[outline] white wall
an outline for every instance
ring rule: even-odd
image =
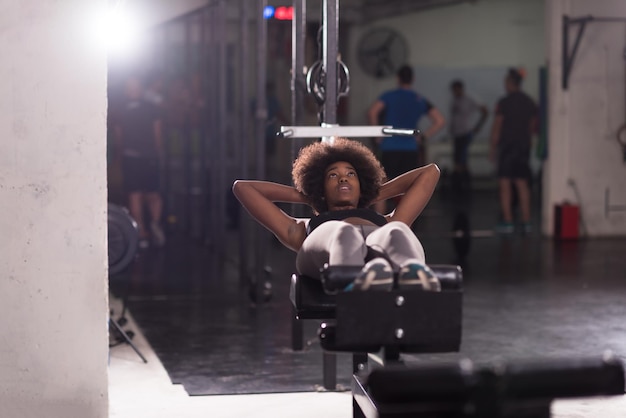
[[[106,114],[106,57],[104,51],[96,47],[90,32],[95,7],[106,5],[107,1],[60,0],[54,1],[23,0],[2,3],[0,17],[0,179],[0,319],[0,417],[107,417],[107,299],[105,118]]]
[[[616,140],[616,132],[625,122],[626,108],[625,69],[624,53],[626,34],[626,23],[608,23],[592,22],[587,25],[571,73],[569,87],[566,91],[561,88],[562,54],[562,16],[579,17],[590,15],[598,17],[626,17],[626,3],[621,0],[554,0],[546,3],[548,26],[549,94],[549,158],[545,166],[543,211],[544,219],[544,232],[549,233],[553,230],[553,206],[566,200],[581,205],[583,224],[590,236],[613,236],[626,234],[626,211],[605,213],[605,191],[610,190],[611,205],[624,207],[626,203],[626,164],[622,159],[622,152]],[[576,34],[576,29],[570,29],[571,46]]]
[[[396,83],[395,77],[382,80],[377,80],[363,73],[358,64],[356,46],[362,35],[374,27],[391,27],[403,34],[410,45],[409,64],[416,68],[424,68],[426,72],[440,70],[452,75],[457,68],[459,75],[468,74],[472,72],[488,74],[497,71],[503,72],[509,67],[524,67],[528,74],[523,87],[534,99],[538,98],[538,68],[545,65],[544,40],[544,0],[481,0],[473,4],[464,4],[425,11],[378,21],[371,25],[355,26],[350,34],[351,48],[352,53],[347,58],[351,70],[350,124],[366,124],[365,113],[369,105],[385,90],[394,87]],[[486,124],[478,137],[474,150],[484,150],[491,125]],[[438,96],[447,99],[431,98],[435,105],[446,114],[449,106],[447,91]],[[504,96],[503,76],[492,80]],[[416,80],[416,86],[428,84],[431,80]],[[451,150],[450,142],[438,146]],[[469,91],[477,90],[471,85],[466,85]],[[495,103],[488,102],[491,113]],[[485,159],[482,163],[491,166]],[[441,88],[447,90],[447,84]],[[430,146],[436,148],[437,143]]]

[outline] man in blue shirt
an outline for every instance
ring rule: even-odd
[[[391,136],[377,139],[381,162],[389,179],[416,168],[420,161],[420,151],[427,138],[432,136],[444,127],[445,121],[442,113],[426,99],[412,89],[413,77],[413,72],[411,67],[404,65],[397,71],[398,88],[383,93],[368,111],[368,120],[371,125],[386,125],[402,129],[416,129],[419,121],[424,115],[430,119],[431,124],[424,132],[417,136]],[[384,202],[378,202],[382,204],[376,207],[377,211],[384,212]]]

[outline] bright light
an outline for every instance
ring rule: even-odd
[[[264,8],[263,15],[264,19],[289,20],[293,20],[293,7],[291,6],[288,7],[284,6],[277,7],[271,6],[267,6]]]
[[[275,19],[280,20],[292,20],[293,18],[293,7],[289,6],[291,7],[278,7],[276,10],[274,15]]]
[[[266,19],[270,19],[274,16],[275,8],[272,6],[265,6],[263,13],[264,18]]]
[[[110,7],[99,16],[97,27],[99,42],[106,49],[110,56],[127,56],[138,50],[142,40],[142,30],[141,23],[134,15],[125,4],[126,2],[118,0],[113,7]]]

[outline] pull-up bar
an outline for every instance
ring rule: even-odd
[[[351,138],[360,137],[377,137],[397,135],[398,136],[416,136],[421,132],[416,129],[397,129],[390,126],[341,126],[334,124],[330,124],[322,123],[322,126],[281,126],[281,131],[276,135],[283,138],[310,138],[343,137]]]

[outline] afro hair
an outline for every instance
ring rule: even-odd
[[[292,177],[296,189],[308,197],[310,204],[317,213],[329,211],[325,199],[325,172],[330,164],[340,161],[348,162],[355,168],[360,182],[360,196],[358,207],[363,208],[369,206],[377,196],[380,188],[386,177],[384,170],[380,163],[372,151],[360,142],[343,138],[337,138],[333,143],[321,142],[316,142],[301,149],[293,164]]]

